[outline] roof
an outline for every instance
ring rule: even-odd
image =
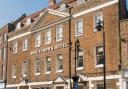
[[[36,12],[29,15],[26,15],[25,13],[21,15],[18,19],[11,22],[9,23],[11,24],[15,25],[13,26],[16,27],[17,23],[21,22],[22,23],[26,22],[28,18],[31,18],[33,21],[34,22],[39,15],[43,12],[44,12],[48,9],[53,9],[54,10],[58,8],[59,8],[60,5],[65,3],[68,4],[73,2],[77,0],[62,0],[62,1],[51,6],[46,7]],[[9,24],[6,25],[1,28],[0,29],[2,29],[6,26],[8,25]]]

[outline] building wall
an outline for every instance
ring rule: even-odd
[[[4,57],[4,47],[5,49],[7,46],[7,38],[5,42],[4,37],[5,33],[8,33],[8,25],[6,25],[0,29],[1,31],[0,30],[1,41],[0,48],[1,50],[0,57],[1,55],[0,60],[0,77],[1,81],[3,79],[5,79],[6,75],[6,70],[5,72],[6,64],[6,57]],[[7,49],[6,52],[5,53],[7,53]],[[3,67],[4,65],[4,69]],[[7,35],[6,34],[6,36],[7,36]]]
[[[29,68],[27,79],[32,82],[40,82],[53,81],[58,77],[56,76],[60,75],[66,80],[68,80],[69,76],[69,47],[62,48],[42,53],[36,53],[35,55],[31,55],[31,52],[41,50],[39,49],[50,47],[57,46],[55,45],[66,43],[68,44],[69,40],[69,24],[68,20],[65,21],[58,24],[62,24],[63,28],[63,40],[58,42],[56,42],[56,24],[49,26],[50,25],[57,22],[58,19],[62,20],[62,18],[51,14],[47,12],[46,14],[41,17],[40,18],[37,23],[33,25],[33,24],[28,27],[24,27],[16,31],[9,33],[10,38],[9,41],[9,47],[8,52],[9,50],[8,71],[8,84],[19,84],[23,81],[21,80],[22,74],[22,66],[23,60],[28,60],[29,62]],[[88,2],[74,7],[72,10],[73,17],[71,21],[71,39],[72,43],[71,68],[71,73],[73,77],[75,71],[74,66],[75,63],[74,58],[74,47],[76,38],[75,35],[75,21],[82,18],[83,20],[83,35],[78,37],[80,41],[80,48],[82,48],[84,53],[84,68],[81,70],[77,71],[77,73],[83,75],[85,79],[85,77],[95,77],[99,76],[102,77],[103,75],[103,67],[99,68],[95,68],[95,46],[100,45],[98,44],[103,44],[102,35],[102,31],[100,32],[94,32],[94,16],[97,12],[101,12],[103,13],[104,23],[105,36],[106,56],[105,54],[106,60],[106,70],[107,76],[116,75],[118,75],[119,67],[119,53],[118,22],[118,7],[117,3],[115,4],[110,5],[100,9],[89,12],[88,13],[77,16],[76,14],[86,10],[87,9],[92,8],[96,8],[93,6],[97,6],[104,3],[108,1],[108,0],[97,0],[93,1]],[[62,54],[63,56],[63,71],[59,73],[56,73],[56,55],[58,54]],[[41,59],[40,64],[40,68],[41,70],[40,75],[34,75],[34,60],[38,58],[39,58]],[[45,74],[45,58],[48,56],[52,57],[51,58],[51,73],[49,74]],[[41,33],[41,46],[35,48],[34,39],[36,31]],[[46,45],[45,42],[45,32],[47,29],[51,29],[51,34],[52,39],[50,44]],[[24,37],[27,37],[29,41],[29,49],[26,51],[22,51],[22,42]],[[110,89],[116,89],[116,83],[120,81],[117,79],[121,77],[117,77],[114,79],[111,77],[112,80],[106,81],[109,83],[110,81]],[[14,41],[18,41],[18,51],[16,54],[12,54],[12,45]],[[92,89],[95,88],[95,84],[101,82],[99,83],[103,83],[103,81],[97,79],[96,81],[95,78],[93,82],[93,80],[88,80],[90,81],[88,87],[92,86]],[[12,65],[16,63],[16,78],[12,78]],[[27,33],[29,34],[16,38],[14,37],[16,37],[23,34],[25,34]],[[75,5],[76,1],[70,4]]]

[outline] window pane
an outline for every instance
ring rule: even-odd
[[[103,64],[104,58],[103,50],[103,46],[97,46],[96,49],[96,53],[97,65],[99,64]]]
[[[128,89],[128,82],[126,82],[126,89]]]
[[[28,46],[28,39],[27,38],[23,40],[23,50],[27,50]]]
[[[84,3],[86,1],[84,0],[77,0],[78,4]]]
[[[0,36],[0,45],[2,42],[2,36]]]
[[[46,31],[45,41],[46,43],[50,43],[51,41],[51,30],[47,30],[49,31]]]
[[[41,42],[41,34],[40,33],[36,33],[35,36],[35,45],[36,47],[40,46]]]
[[[83,21],[84,20],[80,19],[76,21],[76,33],[77,37],[78,35],[82,35],[83,33]]]
[[[78,53],[77,66],[78,67],[83,67],[83,50],[80,50]]]
[[[12,77],[15,77],[16,75],[16,65],[14,63],[12,70]]]
[[[3,59],[6,59],[6,47],[3,47]]]
[[[2,49],[0,49],[0,59],[2,59]]]
[[[36,59],[35,62],[35,73],[40,73],[40,59]]]
[[[51,71],[51,58],[50,57],[46,57],[46,72]]]
[[[23,75],[27,75],[28,67],[28,62],[26,61],[24,61],[22,67]]]
[[[60,24],[58,27],[57,25],[56,32],[56,38],[57,40],[61,40],[62,38],[62,33],[63,35],[62,30],[62,26]]]
[[[104,89],[104,88],[103,84],[97,84],[97,89]]]
[[[62,70],[62,61],[63,57],[60,53],[60,55],[57,55],[57,70]]]
[[[17,53],[17,43],[16,40],[13,44],[13,53]]]
[[[7,41],[7,33],[4,33],[4,41]]]

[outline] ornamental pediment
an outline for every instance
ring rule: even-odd
[[[52,82],[55,84],[62,83],[66,84],[68,82],[64,79],[59,75],[60,76],[56,76],[58,77]]]
[[[42,28],[47,26],[48,28],[49,25],[54,23],[69,16],[69,14],[62,12],[54,10],[48,9],[46,11],[42,13],[36,22],[35,22],[30,30],[30,31],[34,31]]]

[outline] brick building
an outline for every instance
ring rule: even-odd
[[[0,88],[4,87],[4,81],[6,77],[6,70],[5,72],[6,68],[6,63],[7,65],[6,58],[7,44],[7,37],[8,29],[8,25],[5,25],[2,29],[1,27],[0,34],[0,79],[1,85],[0,83]]]
[[[128,54],[128,33],[127,28],[128,30],[127,24],[128,26],[128,22],[125,18],[124,20],[121,20],[120,23],[120,29],[121,27],[120,31],[120,35],[121,39],[120,38],[121,42],[121,45],[120,43],[121,49],[121,57],[122,67],[122,71],[123,81],[122,81],[125,87],[126,86],[127,87],[128,86],[128,82],[126,81],[128,81],[127,76],[128,78],[127,72],[128,74],[128,62],[127,61],[128,57],[127,52]]]
[[[106,49],[105,53],[106,61],[106,69],[107,89],[122,89],[123,84],[119,66],[120,66],[120,60],[119,37],[118,20],[119,22],[118,15],[118,0],[86,0],[88,1],[82,0],[63,0],[57,3],[55,0],[49,0],[49,6],[36,13],[34,13],[19,20],[15,26],[15,28],[8,33],[8,55],[7,78],[7,88],[10,89],[41,89],[70,89],[70,84],[74,84],[71,78],[75,75],[75,58],[74,60],[75,52],[75,40],[79,38],[80,44],[79,58],[77,59],[76,70],[79,77],[78,84],[80,89],[103,89],[103,40],[102,31],[97,31],[96,26],[99,19],[104,22],[105,40]],[[71,41],[72,44],[70,44],[70,39]]]

